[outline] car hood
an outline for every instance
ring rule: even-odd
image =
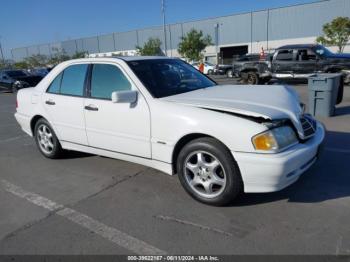
[[[302,132],[300,124],[300,117],[302,111],[297,93],[291,88],[287,86],[273,85],[256,85],[252,86],[246,85],[218,85],[213,87],[198,90],[176,95],[163,98],[161,99],[169,102],[173,102],[195,107],[233,113],[240,115],[252,117],[263,118],[267,120],[290,119],[294,124],[298,131]]]
[[[337,53],[335,54],[333,54],[329,56],[329,58],[338,59],[345,59],[350,60],[350,54],[344,53],[341,54]]]

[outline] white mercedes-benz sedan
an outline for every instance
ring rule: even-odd
[[[54,68],[36,87],[20,90],[17,95],[17,111],[15,116],[22,129],[34,138],[41,153],[47,158],[58,158],[67,150],[80,151],[133,162],[155,168],[169,174],[177,174],[185,190],[194,198],[205,203],[215,205],[226,205],[241,192],[271,192],[281,190],[294,182],[317,160],[319,149],[325,135],[324,127],[309,115],[305,114],[295,91],[287,86],[262,86],[218,85],[182,60],[162,57],[120,57],[118,58],[96,58],[73,60],[62,63]]]

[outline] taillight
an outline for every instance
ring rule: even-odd
[[[18,107],[18,100],[16,98],[16,110]]]

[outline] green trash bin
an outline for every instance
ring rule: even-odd
[[[314,116],[318,116],[329,117],[335,115],[335,105],[339,103],[338,98],[339,89],[341,84],[342,74],[330,73],[324,73],[322,74],[316,74],[309,77],[308,82],[309,107],[309,113]]]

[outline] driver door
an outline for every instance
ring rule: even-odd
[[[139,92],[137,102],[132,104],[128,103],[112,103],[111,98],[112,92],[117,91],[138,90],[119,65],[113,64],[97,63],[92,65],[89,91],[84,103],[84,111],[87,135],[89,146],[97,148],[130,155],[147,158],[151,158],[150,110],[143,96]]]

